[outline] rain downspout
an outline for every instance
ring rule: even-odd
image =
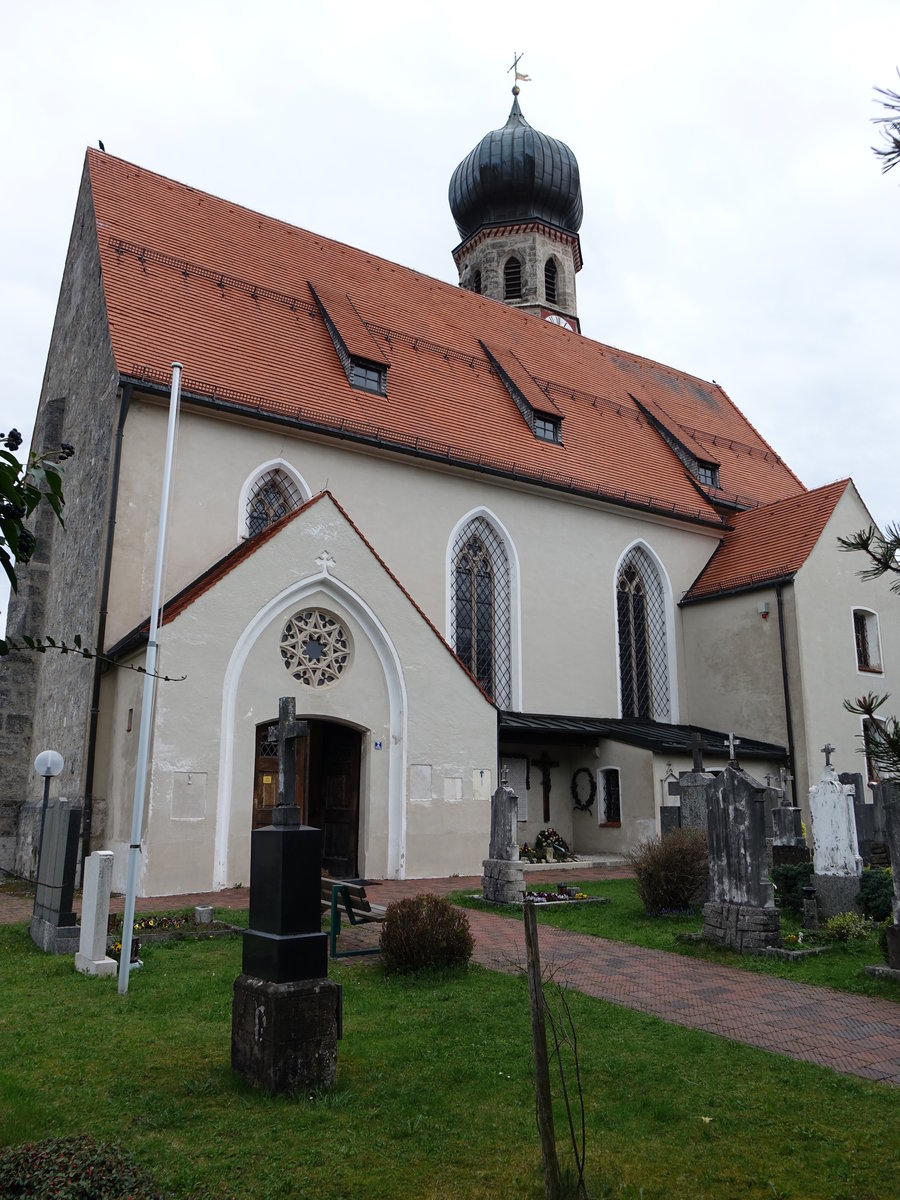
[[[782,594],[784,583],[775,583],[777,606],[781,660],[788,752],[788,762],[789,772],[793,775],[795,771],[795,757],[793,729],[784,622],[783,598]],[[796,805],[796,779],[791,780],[791,799]]]
[[[117,427],[114,439],[111,490],[109,503],[104,564],[101,583],[100,606],[95,649],[100,654],[104,650],[114,535],[116,520],[124,426],[129,411],[133,388],[132,383],[125,383],[122,388]],[[85,861],[90,852],[93,800],[93,789],[101,682],[104,667],[100,659],[94,659],[85,772],[85,787],[83,809],[80,886],[83,882]]]

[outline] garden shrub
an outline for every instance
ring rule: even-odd
[[[776,890],[776,899],[781,910],[798,915],[802,915],[803,903],[802,888],[808,885],[813,872],[813,864],[808,862],[778,864],[772,868],[770,875]]]
[[[150,1176],[125,1152],[116,1145],[97,1142],[89,1135],[78,1135],[17,1145],[0,1150],[0,1196],[8,1199],[57,1197],[74,1200],[162,1200]]]
[[[706,832],[696,829],[677,829],[663,838],[653,837],[642,842],[627,855],[627,861],[635,873],[638,893],[648,915],[660,915],[667,912],[679,912],[692,908],[705,901],[708,887],[708,849]]]
[[[386,917],[381,929],[380,944],[383,965],[388,972],[411,973],[427,968],[465,966],[470,959],[474,948],[468,917],[443,898],[433,894],[422,894],[403,899],[388,906]]]
[[[827,919],[822,927],[822,933],[826,940],[845,943],[856,940],[863,940],[868,937],[872,929],[872,922],[854,911],[850,911],[837,914]]]
[[[893,895],[893,869],[889,868],[864,868],[860,882],[860,889],[855,902],[865,916],[876,922],[881,922],[892,915]]]

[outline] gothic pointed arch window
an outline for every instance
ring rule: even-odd
[[[246,536],[252,538],[279,519],[302,505],[307,498],[295,480],[282,468],[265,470],[253,483],[248,492],[245,509]]]
[[[450,575],[452,642],[457,655],[499,707],[508,708],[511,704],[511,581],[509,558],[502,538],[496,528],[484,517],[478,515],[458,532],[451,548]]]
[[[639,717],[663,721],[671,720],[665,592],[659,569],[648,552],[642,546],[635,546],[627,553],[620,566],[616,581],[616,598],[620,678],[621,712],[623,717]]]
[[[522,299],[522,263],[517,257],[511,256],[504,265],[504,300],[517,299]]]

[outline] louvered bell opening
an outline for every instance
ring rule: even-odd
[[[557,282],[558,276],[556,262],[551,258],[546,261],[544,272],[545,278],[545,296],[547,303],[558,303]]]
[[[504,300],[522,298],[522,268],[520,260],[512,256],[505,264],[504,269]]]

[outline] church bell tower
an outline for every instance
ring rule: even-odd
[[[449,189],[450,208],[462,240],[452,253],[459,273],[460,286],[557,323],[578,330],[575,277],[582,265],[579,231],[583,213],[578,164],[569,146],[532,128],[521,113],[518,86],[513,87],[514,102],[505,126],[487,134],[454,170]]]

